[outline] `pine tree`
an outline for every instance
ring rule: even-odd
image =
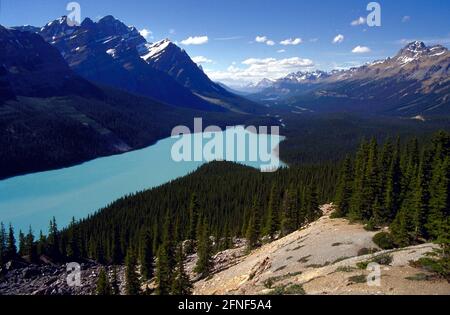
[[[414,226],[413,231],[415,240],[420,237],[425,238],[429,237],[428,236],[425,227],[429,213],[429,209],[430,195],[429,189],[431,172],[431,158],[429,154],[431,152],[426,152],[423,157],[419,168],[413,193],[412,198],[413,198],[412,202],[411,209],[413,216],[413,222]]]
[[[277,189],[276,184],[273,184],[271,190],[268,208],[268,212],[266,226],[264,230],[264,235],[268,235],[273,240],[275,236],[280,229],[280,221],[279,206],[278,193]]]
[[[33,232],[31,226],[29,227],[29,231],[26,237],[26,244],[25,255],[27,255],[30,262],[33,263],[37,262],[38,260],[38,255],[36,243],[35,244]]]
[[[355,221],[363,219],[363,209],[364,203],[363,188],[365,185],[367,163],[369,152],[368,154],[369,148],[367,142],[363,141],[361,144],[356,156],[354,171],[354,179],[352,191],[352,196],[350,204],[349,218]]]
[[[177,253],[176,257],[177,263],[174,277],[172,287],[172,294],[174,295],[183,296],[192,294],[192,284],[189,278],[189,276],[186,272],[184,266],[185,257],[182,244],[180,244],[177,249]]]
[[[432,187],[434,188],[430,199],[430,206],[429,217],[428,215],[426,226],[428,234],[435,240],[439,239],[444,240],[448,238],[446,234],[449,230],[448,223],[449,225],[450,209],[450,157],[446,157],[439,167],[434,168],[433,181]]]
[[[38,245],[37,246],[37,252],[39,258],[42,255],[46,254],[46,239],[42,231],[43,230],[40,230],[39,237]]]
[[[376,219],[377,223],[382,224],[392,222],[398,212],[400,208],[401,203],[402,175],[400,161],[400,141],[398,138],[397,143],[391,162],[386,180],[386,187],[384,193],[384,204],[382,208],[385,212],[377,214],[379,216]]]
[[[353,179],[353,174],[351,160],[348,156],[344,161],[340,176],[340,178],[335,199],[337,208],[336,213],[336,217],[343,217],[347,216],[350,206],[351,199],[352,195]]]
[[[246,236],[248,244],[248,249],[251,250],[255,248],[258,244],[259,237],[260,233],[260,216],[258,203],[256,198],[254,198],[253,204],[252,208],[250,212],[250,219],[247,228]]]
[[[150,280],[153,276],[153,266],[154,260],[152,248],[152,233],[148,230],[144,230],[141,234],[140,245],[140,256],[141,276],[146,280]]]
[[[308,192],[307,203],[307,216],[308,222],[312,222],[316,220],[322,216],[322,212],[318,201],[318,196],[317,189],[315,185],[311,185],[309,188]]]
[[[25,255],[26,249],[26,239],[24,234],[20,229],[19,234],[19,250],[18,252],[19,256],[23,257]]]
[[[112,295],[112,291],[110,283],[106,272],[104,268],[101,268],[98,278],[97,282],[96,291],[97,295],[106,296]]]
[[[114,265],[113,270],[111,285],[111,291],[112,295],[120,295],[120,290],[118,278],[117,269]]]
[[[68,241],[67,252],[67,256],[71,261],[75,261],[79,260],[81,255],[80,244],[79,234],[76,223],[75,218],[73,217],[70,225],[68,231]]]
[[[54,216],[51,222],[50,220],[49,232],[47,241],[48,247],[46,251],[50,257],[51,258],[55,261],[60,261],[61,257],[61,255],[59,245],[59,237],[57,225],[55,217]]]
[[[16,241],[14,234],[14,230],[11,224],[9,226],[8,240],[7,243],[6,256],[6,260],[10,260],[15,258],[17,256],[17,252]]]
[[[287,235],[293,232],[298,228],[297,224],[299,211],[297,201],[297,192],[295,188],[291,185],[285,194],[284,203],[283,201],[284,208],[282,221],[281,226],[282,235]]]
[[[172,221],[169,210],[166,216],[164,225],[163,230],[163,236],[161,245],[159,247],[157,265],[156,279],[157,283],[157,294],[162,295],[166,295],[170,294],[171,287],[172,281],[172,271],[174,268],[176,263],[174,255],[174,246],[172,238],[173,234]]]
[[[7,250],[7,243],[6,245],[7,238],[5,228],[3,222],[1,222],[0,225],[0,267],[6,262]]]
[[[123,261],[123,254],[121,246],[120,235],[118,229],[114,229],[114,231],[111,240],[111,248],[110,259],[109,259],[112,264],[121,264]]]
[[[126,269],[125,274],[125,279],[126,283],[125,290],[127,295],[139,295],[141,292],[139,276],[137,273],[137,261],[135,253],[133,249],[129,248],[126,255],[125,264]]]
[[[204,218],[201,225],[197,248],[198,258],[194,271],[199,274],[202,278],[206,278],[209,274],[212,268],[212,262],[211,251],[212,253],[211,247],[212,247],[210,238],[210,234],[208,226],[208,222],[206,218]]]
[[[364,185],[362,188],[362,197],[363,199],[361,207],[361,214],[363,220],[369,220],[373,215],[373,210],[377,197],[379,194],[379,183],[378,156],[378,147],[377,142],[375,138],[373,138],[370,143],[369,148],[367,163],[365,171],[364,180]]]

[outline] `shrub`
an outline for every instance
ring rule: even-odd
[[[376,234],[373,238],[373,242],[379,247],[382,249],[386,250],[393,249],[395,246],[393,239],[390,233],[383,232]]]
[[[367,277],[364,275],[356,275],[358,276],[353,276],[349,278],[349,282],[350,281],[354,283],[363,283],[367,282]]]

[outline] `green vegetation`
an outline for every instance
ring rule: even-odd
[[[380,265],[388,265],[392,263],[393,259],[392,255],[387,254],[383,254],[375,257],[368,261],[362,262],[357,263],[357,267],[364,270],[367,269],[368,265],[371,263],[376,263]]]
[[[370,142],[363,141],[350,168],[348,158],[341,169],[340,184],[336,198],[338,207],[337,214],[355,221],[363,221],[370,230],[383,226],[390,226],[391,235],[381,234],[376,237],[382,247],[407,246],[425,241],[436,241],[448,252],[450,241],[450,134],[444,131],[435,134],[431,140],[421,148],[417,139],[413,139],[403,146],[398,138],[396,142],[389,138],[381,148],[374,137]]]
[[[353,276],[348,279],[351,282],[359,284],[362,283],[366,283],[367,281],[367,277],[364,275],[355,275],[357,276]]]
[[[289,284],[291,285],[287,285],[279,286],[270,291],[267,295],[305,295],[306,293],[303,288],[302,285],[296,284]]]
[[[395,246],[394,241],[392,238],[391,234],[384,232],[380,232],[373,237],[373,242],[379,247],[384,250],[386,250],[393,249]]]

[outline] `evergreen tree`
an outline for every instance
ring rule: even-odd
[[[39,239],[37,247],[37,252],[39,258],[42,255],[46,254],[46,239],[42,231],[43,230],[40,230]]]
[[[121,246],[120,234],[118,230],[119,229],[114,229],[113,235],[112,236],[111,245],[110,262],[113,264],[121,264],[123,261],[123,254]]]
[[[402,175],[400,161],[400,141],[398,138],[397,143],[389,168],[388,174],[386,180],[386,187],[384,193],[384,204],[381,208],[385,211],[381,213],[376,213],[376,219],[377,223],[382,224],[390,222],[394,219],[400,208],[401,200],[402,179]]]
[[[297,193],[296,189],[291,185],[289,189],[286,191],[284,200],[283,205],[284,210],[283,215],[281,226],[282,235],[284,236],[289,234],[298,229],[297,224],[299,209],[298,211],[297,197],[296,193]]]
[[[126,280],[125,290],[127,295],[139,295],[141,292],[139,275],[137,273],[137,261],[135,253],[133,249],[129,248],[126,255],[125,264],[126,269],[125,274],[125,282]]]
[[[256,198],[254,198],[253,204],[252,208],[250,212],[250,219],[247,228],[246,236],[248,244],[248,249],[250,250],[255,248],[258,244],[259,237],[260,233],[260,216],[258,203]]]
[[[158,254],[157,267],[156,279],[157,283],[157,293],[160,295],[166,295],[170,294],[172,281],[172,271],[174,268],[176,263],[174,255],[174,246],[172,238],[173,234],[172,221],[169,210],[166,217],[163,229],[163,237],[162,242],[159,248]]]
[[[6,244],[7,238],[5,228],[3,222],[1,222],[0,225],[0,267],[6,262],[7,250],[7,242]]]
[[[340,178],[337,190],[336,199],[335,197],[337,209],[335,215],[338,217],[343,217],[347,216],[350,206],[352,194],[353,178],[353,174],[351,160],[349,156],[345,160],[341,171]]]
[[[6,260],[10,260],[15,258],[17,256],[17,252],[16,241],[14,234],[14,230],[11,224],[9,226],[8,240],[7,243],[6,256]]]
[[[279,206],[278,193],[277,188],[275,184],[273,184],[271,190],[268,209],[267,219],[266,226],[264,231],[264,235],[268,235],[273,240],[276,234],[280,229],[280,221]]]
[[[317,189],[314,184],[309,187],[308,193],[307,204],[307,216],[308,222],[312,222],[316,220],[322,216],[322,212],[318,201],[318,196]]]
[[[55,261],[60,261],[61,257],[61,255],[59,245],[59,235],[56,220],[54,216],[51,222],[50,220],[49,232],[47,242],[48,248],[46,251],[49,256]]]
[[[19,256],[23,257],[25,255],[26,251],[26,239],[24,234],[20,229],[19,234],[19,250],[18,252]]]
[[[79,260],[81,255],[79,234],[76,223],[75,218],[73,217],[70,225],[68,231],[67,253],[67,257],[72,261],[76,261]]]
[[[448,235],[449,227],[448,227],[450,215],[450,157],[447,156],[440,166],[436,168],[433,177],[433,183],[432,187],[434,187],[430,200],[430,210],[426,225],[428,234],[435,240],[439,239],[442,240],[448,239]]]
[[[98,278],[96,287],[96,291],[97,295],[107,296],[112,295],[112,291],[108,276],[104,268],[101,268]]]
[[[34,237],[33,232],[31,226],[29,227],[29,231],[26,237],[26,244],[25,255],[27,255],[30,262],[33,263],[37,262],[38,261],[38,257],[37,246],[34,240]]]
[[[180,244],[177,248],[176,260],[177,262],[172,287],[172,294],[174,295],[183,296],[192,294],[192,284],[189,278],[189,276],[186,272],[184,266],[185,256],[183,250],[183,246]]]
[[[117,269],[114,265],[113,270],[111,285],[111,291],[112,295],[120,295],[120,290],[118,278],[117,271]]]
[[[369,147],[366,141],[363,141],[357,153],[355,162],[354,173],[354,179],[352,191],[352,196],[350,205],[349,218],[352,220],[363,220],[363,211],[362,209],[364,205],[363,187],[365,186],[366,172],[366,168],[367,164]]]
[[[213,266],[212,267],[211,246],[212,248],[210,237],[210,235],[207,218],[204,218],[201,225],[197,248],[198,258],[194,271],[199,274],[202,278],[206,278],[209,274]]]
[[[361,213],[361,219],[365,220],[369,220],[373,215],[373,211],[376,200],[379,193],[379,183],[378,156],[378,147],[377,142],[375,138],[373,138],[370,143],[369,148],[367,162],[364,177],[364,185],[362,188],[362,197],[363,199],[360,211]]]
[[[414,228],[414,238],[416,239],[420,237],[427,238],[427,233],[425,227],[429,213],[430,194],[429,190],[431,170],[431,162],[429,152],[426,152],[423,157],[419,168],[414,191],[412,196],[413,196],[411,211],[412,211]]]
[[[153,266],[154,260],[152,248],[152,233],[148,230],[144,230],[141,234],[140,247],[140,256],[141,276],[146,280],[150,280],[153,276]]]

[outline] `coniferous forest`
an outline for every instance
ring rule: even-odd
[[[374,139],[363,140],[357,152],[340,162],[325,162],[315,165],[292,166],[273,173],[264,173],[241,165],[225,162],[214,162],[206,165],[189,175],[157,188],[122,198],[91,216],[80,221],[73,220],[69,227],[59,230],[55,218],[49,222],[49,231],[41,232],[37,239],[31,229],[25,234],[20,230],[17,249],[13,226],[1,226],[0,239],[2,263],[18,255],[27,256],[31,262],[44,254],[56,262],[77,261],[89,258],[105,265],[126,265],[126,290],[129,295],[141,294],[140,281],[156,277],[157,294],[190,294],[192,286],[183,265],[186,255],[196,252],[199,256],[195,271],[202,278],[208,277],[212,267],[211,257],[214,253],[232,247],[234,237],[246,238],[249,251],[263,243],[291,233],[322,216],[319,205],[334,201],[336,208],[333,217],[345,217],[352,221],[363,222],[369,231],[389,227],[389,233],[383,232],[378,235],[380,247],[393,248],[430,241],[439,242],[447,255],[450,237],[450,134],[441,130],[426,142],[413,139],[388,138],[381,142]],[[114,286],[102,274],[99,278],[98,294],[112,294]]]

